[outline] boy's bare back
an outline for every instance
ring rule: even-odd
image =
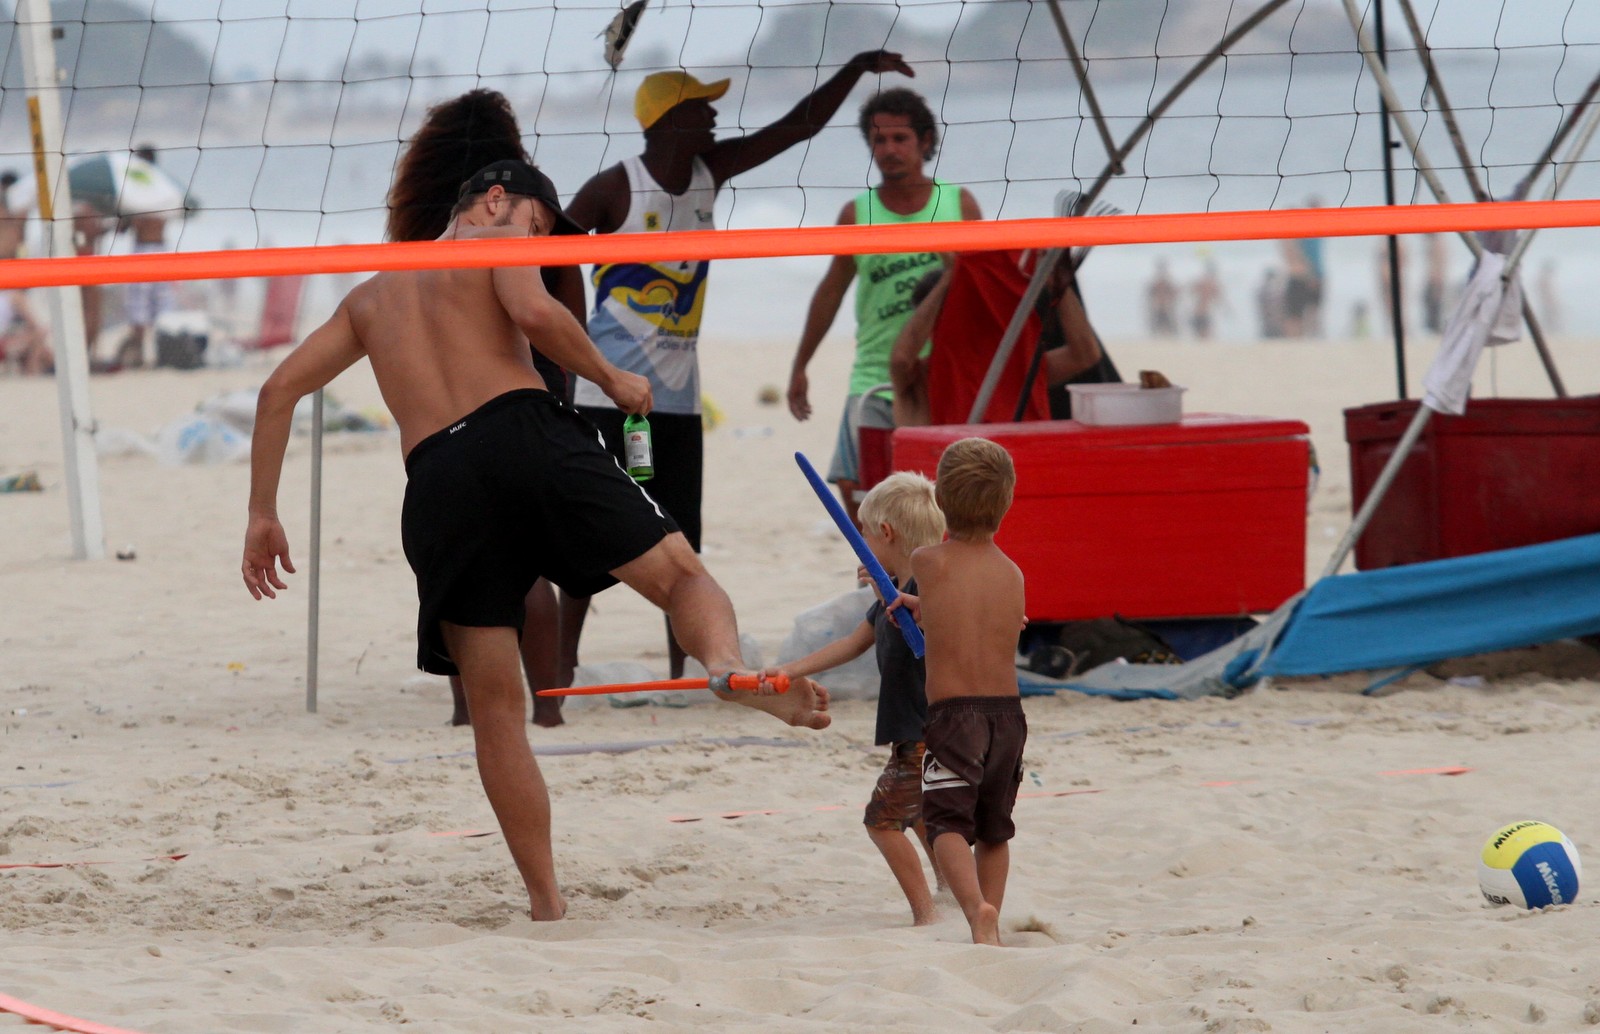
[[[921,622],[926,638],[927,697],[930,703],[954,697],[1019,695],[1015,667],[1016,646],[1025,615],[1023,573],[987,535],[948,541],[918,550],[912,555],[912,568],[920,590]]]

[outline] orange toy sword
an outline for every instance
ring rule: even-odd
[[[640,692],[714,689],[724,691],[758,691],[761,685],[760,676],[728,673],[714,678],[686,678],[619,684],[597,685],[539,690],[537,696],[561,696],[594,695]],[[779,694],[789,690],[789,677],[778,673],[767,680]]]

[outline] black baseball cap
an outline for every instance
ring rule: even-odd
[[[563,212],[553,182],[542,172],[528,163],[513,158],[495,162],[477,171],[462,186],[458,199],[487,192],[492,186],[499,186],[510,194],[530,197],[544,204],[556,217],[551,235],[584,235],[588,233]]]

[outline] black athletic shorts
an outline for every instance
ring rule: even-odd
[[[654,475],[641,485],[674,520],[696,553],[700,552],[703,466],[703,430],[701,417],[696,414],[652,414],[647,418],[650,425]],[[607,447],[620,462],[626,463],[622,426],[627,416],[615,408],[582,406],[577,410],[600,430]]]
[[[1019,697],[1013,696],[980,696],[953,698],[930,703],[924,730],[925,745],[922,786],[922,816],[930,844],[944,833],[959,833],[969,845],[976,841],[998,843],[1010,840],[1015,834],[1012,812],[1022,777],[1022,761],[1028,726]]]
[[[594,427],[547,391],[520,388],[497,397],[415,446],[405,460],[408,479],[402,514],[403,551],[417,577],[419,600],[419,667],[433,674],[457,674],[441,634],[440,621],[471,627],[523,627],[525,594],[541,575],[573,595],[590,595],[616,582],[609,572],[641,556],[678,527],[627,475],[603,445]]]

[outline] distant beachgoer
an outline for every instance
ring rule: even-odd
[[[174,307],[173,285],[164,281],[128,283],[125,295],[125,312],[130,328],[118,350],[115,362],[123,368],[140,367],[145,363],[145,340],[162,314]],[[133,254],[145,254],[168,251],[165,235],[166,213],[147,213],[124,217],[121,227],[130,229],[133,235]],[[148,162],[155,163],[155,151],[147,145],[134,150],[136,156]]]
[[[1149,333],[1155,337],[1174,337],[1178,332],[1176,310],[1179,295],[1179,291],[1168,270],[1166,258],[1157,258],[1154,277],[1146,287],[1146,311]]]
[[[1535,290],[1539,306],[1538,315],[1544,328],[1551,334],[1560,334],[1564,332],[1564,314],[1561,301],[1555,260],[1547,258],[1541,264],[1535,284]]]
[[[1448,265],[1444,235],[1435,233],[1428,235],[1425,251],[1425,267],[1422,294],[1422,321],[1424,329],[1430,333],[1441,333],[1444,325],[1444,311],[1445,295],[1448,272]]]
[[[1259,336],[1263,339],[1278,339],[1285,336],[1283,312],[1283,278],[1278,270],[1270,268],[1264,272],[1262,280],[1256,291],[1256,299],[1259,325]]]
[[[23,247],[26,223],[25,208],[13,207],[10,190],[20,179],[14,170],[5,170],[0,176],[0,259],[9,259],[18,257]]]
[[[1215,314],[1220,311],[1229,311],[1227,297],[1214,259],[1206,258],[1202,273],[1191,285],[1192,308],[1190,318],[1190,325],[1195,337],[1200,340],[1209,340],[1213,335]]]
[[[48,374],[54,371],[54,361],[47,327],[33,312],[25,291],[10,290],[0,292],[0,360],[7,366],[25,374]]]

